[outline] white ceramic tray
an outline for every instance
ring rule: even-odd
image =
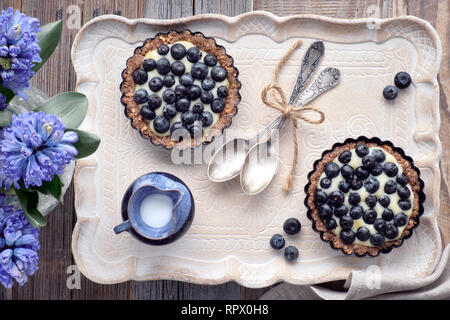
[[[303,15],[280,18],[266,12],[254,12],[231,18],[217,15],[206,15],[177,20],[129,20],[116,16],[103,16],[92,20],[80,30],[73,45],[72,60],[77,76],[77,90],[87,95],[89,102],[88,115],[81,128],[95,133],[103,139],[99,149],[92,157],[78,161],[75,176],[76,208],[78,219],[73,235],[72,248],[76,263],[86,277],[100,283],[114,283],[131,280],[172,279],[205,284],[216,284],[232,280],[249,287],[263,287],[282,280],[298,284],[310,284],[346,278],[352,270],[365,270],[370,265],[378,265],[383,273],[419,279],[432,272],[441,253],[441,243],[437,222],[440,173],[438,166],[441,150],[438,134],[440,122],[438,108],[439,89],[436,78],[441,58],[441,46],[436,33],[427,22],[411,16],[385,20],[341,20],[309,15]],[[293,192],[284,194],[281,189],[293,153],[290,139],[283,139],[280,146],[281,158],[279,174],[264,192],[256,196],[247,196],[241,191],[238,179],[222,184],[212,184],[206,177],[206,165],[176,165],[170,162],[170,152],[145,140],[131,127],[120,102],[121,73],[128,58],[143,41],[159,32],[185,28],[201,32],[216,39],[234,59],[242,86],[242,100],[231,128],[259,129],[277,116],[276,112],[261,103],[261,89],[269,82],[277,62],[294,41],[301,38],[305,43],[289,60],[280,75],[281,85],[289,92],[295,79],[300,60],[309,44],[318,39],[324,40],[326,52],[319,69],[330,66],[337,67],[342,71],[342,82],[334,89],[316,99],[313,105],[322,109],[328,116],[322,125],[299,124],[300,153]],[[312,229],[303,204],[306,176],[323,150],[328,149],[336,142],[360,135],[377,136],[383,140],[389,140],[413,157],[422,174],[427,198],[421,223],[409,240],[389,254],[371,258],[344,256],[341,251],[331,249]],[[115,235],[112,228],[121,222],[120,203],[125,189],[138,176],[151,171],[166,171],[179,177],[190,186],[196,202],[196,212],[192,226],[181,240],[162,247],[146,246],[127,234]],[[304,227],[299,235],[287,238],[288,243],[299,247],[300,259],[295,264],[287,263],[281,253],[270,249],[269,240],[274,233],[281,233],[285,218],[297,216]],[[415,82],[392,103],[387,102],[381,95],[384,86],[392,84],[395,73],[401,70],[409,72]],[[288,138],[290,128],[284,128]]]

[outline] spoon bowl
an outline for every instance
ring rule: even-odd
[[[209,180],[216,182],[223,182],[232,179],[238,175],[239,175],[243,164],[244,164],[246,155],[250,147],[250,144],[249,140],[242,138],[234,138],[223,145],[218,149],[216,151],[210,161],[207,172]]]

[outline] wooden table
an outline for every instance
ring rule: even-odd
[[[70,57],[71,46],[77,32],[75,16],[79,12],[82,25],[94,17],[105,14],[116,14],[131,18],[147,17],[165,19],[182,17],[206,13],[218,13],[232,16],[254,10],[267,10],[281,16],[290,14],[313,13],[339,18],[357,18],[377,15],[382,18],[404,15],[414,15],[429,21],[437,30],[441,39],[444,53],[439,78],[441,86],[440,109],[442,123],[440,135],[443,144],[441,196],[441,212],[439,224],[449,226],[450,205],[448,184],[450,171],[450,129],[449,124],[450,114],[446,94],[450,94],[449,59],[449,0],[346,0],[342,1],[298,0],[277,1],[271,0],[133,0],[126,1],[105,0],[0,0],[0,10],[12,6],[29,15],[39,18],[42,25],[60,18],[66,21],[59,46],[49,61],[32,80],[33,84],[51,96],[61,92],[74,90],[75,76]],[[73,202],[75,196],[71,185],[64,199],[65,206],[60,206],[50,214],[47,226],[41,230],[40,241],[41,243],[39,269],[23,287],[15,286],[11,289],[0,288],[0,299],[256,299],[269,289],[247,289],[234,283],[212,286],[198,285],[174,281],[127,282],[115,285],[98,285],[81,276],[81,289],[68,289],[66,283],[71,271],[67,272],[69,266],[74,265],[74,260],[71,253],[71,238],[76,219]],[[339,289],[342,283],[337,282],[325,285],[332,288]],[[450,235],[443,235],[445,243],[449,242]]]

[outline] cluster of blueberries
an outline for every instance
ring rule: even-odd
[[[320,182],[320,187],[315,194],[315,200],[318,207],[318,213],[328,230],[333,230],[338,226],[337,218],[341,227],[340,238],[346,244],[354,243],[355,237],[361,241],[366,241],[370,239],[370,243],[374,246],[379,246],[385,242],[385,238],[394,239],[399,235],[398,227],[404,226],[409,218],[402,212],[395,214],[389,207],[391,200],[390,195],[397,193],[400,199],[397,204],[401,210],[409,210],[412,205],[409,199],[411,192],[407,186],[408,180],[406,176],[398,173],[399,169],[395,163],[385,162],[386,157],[383,151],[374,148],[369,155],[369,148],[364,144],[359,144],[355,150],[356,154],[362,158],[362,166],[355,169],[348,165],[353,154],[347,150],[341,153],[338,158],[342,165],[332,162],[327,164],[325,168],[326,177],[322,178]],[[377,232],[372,234],[365,226],[358,228],[356,234],[352,229],[355,220],[362,218],[366,224],[372,224]],[[374,195],[380,188],[380,183],[376,177],[384,172],[390,179],[384,184],[384,194],[378,198]],[[360,195],[357,191],[364,187],[370,195],[364,200],[369,209],[364,211],[360,205],[361,199]],[[338,183],[338,189],[327,194],[326,190],[330,187],[332,179],[339,176],[340,173],[344,179]],[[383,208],[382,217],[377,219],[377,213],[374,208],[378,202]],[[344,205],[345,196],[348,192],[348,203],[353,207],[349,208]]]
[[[301,225],[298,219],[294,218],[290,218],[285,221],[283,227],[284,232],[289,235],[294,235],[300,232],[301,228]],[[282,249],[285,245],[285,240],[283,236],[279,234],[274,234],[270,240],[270,244],[272,248],[278,250]],[[293,261],[297,259],[299,255],[298,249],[294,246],[287,246],[284,251],[284,257],[289,261]]]
[[[391,100],[395,99],[398,95],[398,89],[405,89],[410,86],[410,85],[412,81],[410,76],[407,72],[401,71],[396,74],[394,78],[394,82],[395,86],[391,85],[386,86],[383,91],[383,95],[385,99],[390,100]]]
[[[223,67],[217,64],[217,57],[211,54],[206,54],[201,62],[202,52],[195,46],[188,49],[182,44],[177,43],[170,47],[165,44],[161,44],[156,51],[163,57],[156,61],[152,59],[144,59],[142,66],[133,73],[133,79],[138,84],[145,84],[148,80],[148,72],[156,69],[159,75],[149,80],[148,86],[153,94],[151,95],[143,88],[137,90],[134,95],[134,101],[139,104],[143,104],[140,111],[143,118],[149,120],[153,120],[153,127],[159,133],[166,133],[169,129],[172,134],[176,129],[187,128],[193,137],[202,132],[203,128],[211,125],[213,121],[213,115],[208,111],[203,109],[205,104],[210,105],[212,112],[221,113],[225,106],[225,99],[228,95],[228,88],[222,85],[217,88],[215,97],[212,90],[216,87],[216,82],[222,82],[227,78],[227,72]],[[184,57],[193,64],[190,73],[185,73],[186,65],[181,61]],[[179,111],[181,115],[181,120],[170,124],[170,120],[174,118]],[[163,115],[156,116],[155,110],[163,105]],[[169,53],[176,60],[172,63],[165,57]],[[195,80],[199,80],[201,86],[195,84]],[[176,77],[179,77],[177,85],[175,87]],[[192,102],[200,98],[200,102]],[[155,94],[163,90],[162,94]]]

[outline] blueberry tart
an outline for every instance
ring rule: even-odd
[[[404,239],[412,235],[413,229],[419,222],[419,217],[423,212],[423,202],[425,198],[423,191],[423,182],[420,178],[420,170],[413,165],[413,160],[405,154],[403,150],[392,145],[392,143],[375,138],[369,139],[362,137],[356,139],[348,139],[343,143],[335,144],[332,149],[324,152],[321,158],[314,163],[314,169],[308,175],[309,181],[305,188],[306,197],[305,201],[308,211],[308,217],[312,220],[314,230],[320,232],[322,240],[329,242],[333,248],[340,249],[346,254],[354,254],[358,256],[376,256],[380,253],[387,253],[402,244]]]
[[[241,85],[237,78],[238,70],[234,67],[233,60],[226,52],[225,48],[217,44],[213,38],[206,37],[200,33],[192,33],[188,29],[180,32],[174,31],[159,34],[155,37],[146,40],[142,46],[136,48],[132,57],[127,60],[127,68],[122,72],[123,81],[120,86],[122,94],[121,101],[125,108],[125,114],[131,121],[131,125],[138,130],[143,137],[148,138],[155,144],[163,146],[168,149],[178,146],[195,146],[198,142],[205,143],[212,141],[213,137],[222,134],[223,129],[230,126],[233,117],[237,112],[237,105],[240,100],[239,90]]]

